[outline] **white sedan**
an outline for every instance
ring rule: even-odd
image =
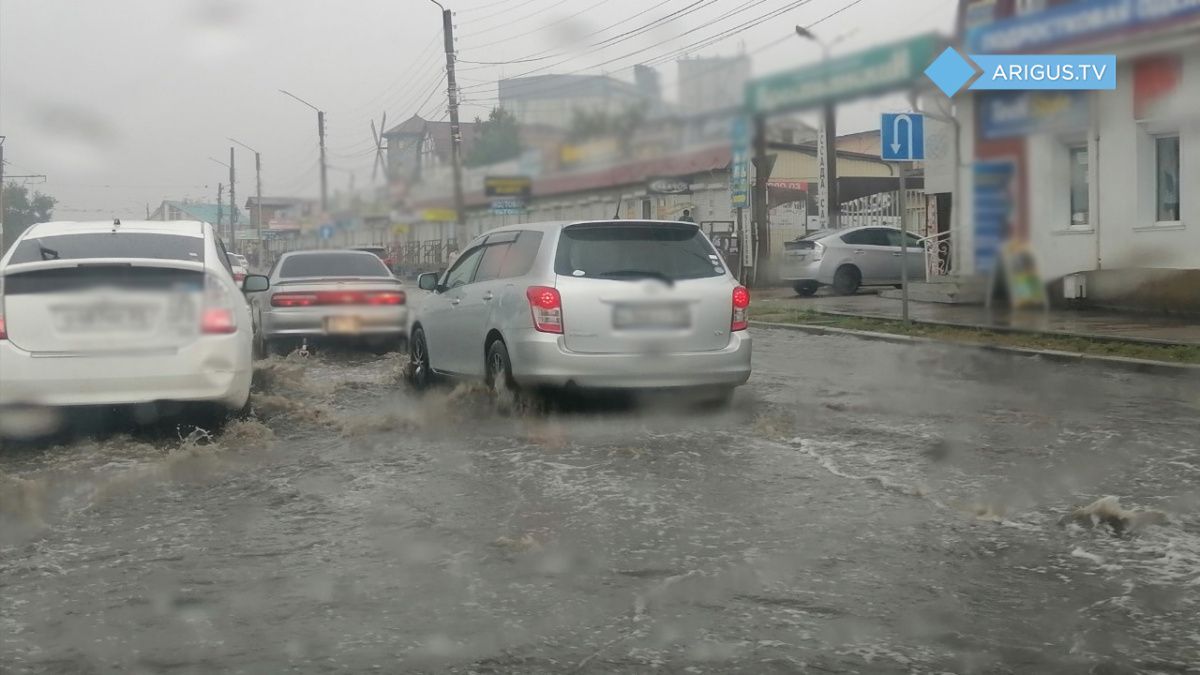
[[[190,221],[110,222],[46,222],[28,227],[0,261],[0,410],[22,409],[51,410],[67,406],[130,405],[169,410],[185,402],[220,415],[243,409],[248,403],[252,371],[252,325],[250,308],[233,276],[224,247],[209,224]],[[251,274],[244,283],[247,291],[267,289],[267,278]]]

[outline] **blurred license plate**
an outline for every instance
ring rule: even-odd
[[[339,316],[335,317],[328,317],[326,321],[326,332],[333,334],[358,334],[361,330],[361,323],[359,317],[349,316]]]
[[[620,328],[637,329],[642,328],[686,328],[691,324],[688,309],[685,305],[620,305],[614,308],[614,328]]]
[[[144,332],[151,328],[154,311],[153,306],[133,304],[99,304],[86,307],[60,307],[55,312],[56,327],[61,333],[89,333]]]

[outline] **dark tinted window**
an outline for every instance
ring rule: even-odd
[[[459,258],[446,274],[443,284],[447,289],[470,284],[483,252],[483,248],[478,247],[469,250]]]
[[[18,244],[10,260],[11,264],[48,260],[64,260],[106,258],[131,258],[200,261],[204,260],[204,241],[201,237],[161,234],[116,232],[118,233],[105,233],[68,234],[27,239]]]
[[[499,278],[502,265],[510,249],[510,244],[501,243],[486,246],[482,257],[474,277],[474,282],[481,282]]]
[[[887,230],[888,245],[896,247],[901,247],[901,234],[900,230]],[[921,247],[922,245],[919,237],[911,233],[906,233],[907,247]]]
[[[841,239],[845,243],[853,245],[865,245],[886,246],[890,245],[887,230],[876,228],[867,228],[869,229],[858,230],[842,235]]]
[[[515,243],[510,246],[509,251],[501,268],[500,278],[508,278],[522,276],[529,273],[540,247],[542,236],[542,232],[522,231]]]
[[[279,273],[279,278],[320,277],[389,277],[390,273],[377,256],[364,253],[338,252],[315,253],[290,256],[282,261]]]
[[[562,275],[619,279],[637,279],[649,277],[663,277],[673,279],[686,279],[718,276],[725,273],[723,263],[695,225],[648,225],[611,223],[599,225],[577,225],[563,229],[555,262],[555,273]]]

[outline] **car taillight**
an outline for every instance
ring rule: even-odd
[[[813,256],[813,260],[819,260],[822,256],[825,248],[820,242],[815,242],[813,248],[814,251]]]
[[[747,330],[748,326],[748,308],[750,304],[750,295],[748,290],[742,286],[738,286],[733,290],[732,297],[732,302],[733,308],[731,322],[731,331]]]
[[[0,314],[0,340],[7,340],[6,326],[4,318],[2,314]]]
[[[317,295],[312,293],[284,292],[273,294],[271,298],[271,305],[274,307],[302,307],[317,305]]]
[[[217,307],[208,307],[203,310],[201,321],[201,331],[205,334],[227,334],[236,332],[236,323],[233,313],[230,309]]]
[[[201,333],[211,335],[228,334],[236,332],[237,324],[233,300],[228,290],[218,279],[210,275],[206,279],[203,307],[201,311],[200,324]]]
[[[234,273],[233,276],[234,280],[239,284],[245,280],[246,274],[242,273]]]
[[[563,334],[563,319],[561,297],[558,291],[554,287],[533,286],[528,288],[526,294],[530,305],[534,327],[539,332]]]
[[[379,292],[369,292],[364,294],[365,303],[371,305],[379,305],[396,306],[406,304],[406,294],[402,291],[383,291]]]
[[[341,305],[356,305],[397,306],[406,304],[406,293],[402,291],[325,291],[316,293],[296,292],[284,292],[274,294],[270,300],[273,307],[299,307]]]

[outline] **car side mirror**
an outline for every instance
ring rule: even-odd
[[[419,275],[417,280],[419,289],[427,291],[432,291],[437,290],[439,274],[437,273],[423,273]]]
[[[270,285],[268,277],[261,275],[250,274],[243,279],[242,288],[244,292],[251,293],[263,292],[269,289]]]

